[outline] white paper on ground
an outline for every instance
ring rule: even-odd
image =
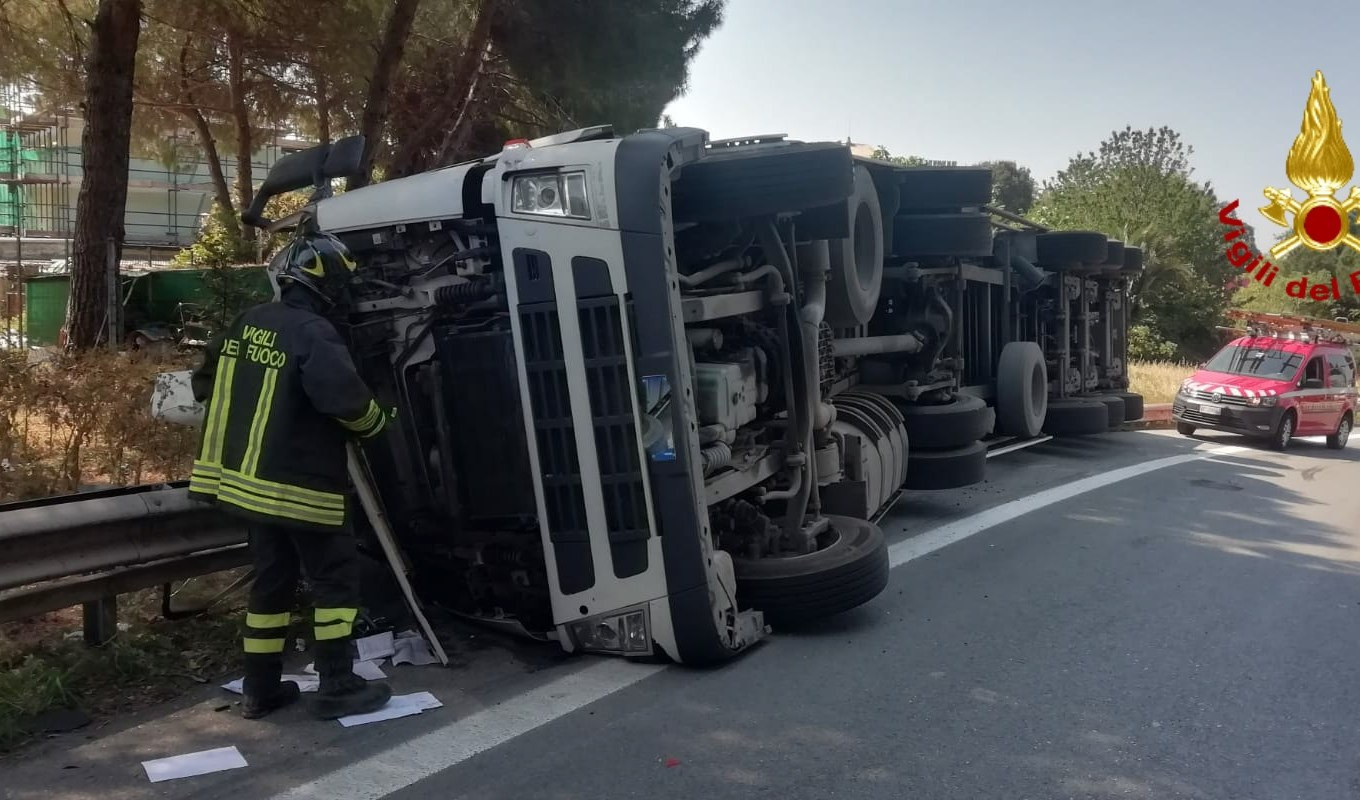
[[[291,681],[297,683],[301,692],[316,692],[319,687],[319,677],[314,673],[308,674],[285,674],[280,679],[285,682]],[[238,694],[243,694],[243,678],[239,678],[220,686],[226,690]]]
[[[388,676],[381,669],[379,665],[381,661],[353,661],[352,671],[357,675],[369,681],[378,680],[385,680]],[[310,663],[304,668],[306,672],[315,679],[317,675],[314,663]]]
[[[438,663],[438,659],[425,639],[418,634],[409,631],[398,635],[394,641],[395,654],[391,657],[393,665],[408,664],[416,666],[423,666]]]
[[[360,661],[375,661],[394,655],[394,641],[392,633],[388,631],[383,633],[358,639],[356,641]]]
[[[153,783],[169,780],[196,776],[248,766],[247,762],[235,746],[227,747],[142,762],[149,779]]]
[[[350,727],[420,714],[425,710],[442,707],[442,703],[429,692],[420,692],[407,695],[393,696],[383,708],[367,714],[354,715],[338,718],[343,727]]]

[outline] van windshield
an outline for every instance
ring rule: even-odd
[[[1204,369],[1216,372],[1250,376],[1268,379],[1287,380],[1295,377],[1302,362],[1301,354],[1280,349],[1252,346],[1232,345],[1221,350],[1205,365]]]

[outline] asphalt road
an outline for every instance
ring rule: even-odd
[[[1215,456],[1241,439],[1141,432],[1046,444],[991,460],[988,483],[962,490],[912,495],[884,522],[896,563],[888,589],[869,605],[810,630],[778,635],[734,663],[712,671],[651,667],[497,646],[466,653],[463,669],[399,673],[398,692],[432,688],[447,707],[415,717],[346,731],[293,717],[255,726],[210,711],[221,695],[192,699],[172,713],[157,712],[80,746],[52,744],[16,765],[0,762],[0,783],[8,797],[216,797],[421,798],[863,798],[1360,798],[1360,635],[1359,469],[1354,451],[1333,452],[1307,439],[1286,456],[1250,447]],[[150,787],[137,760],[227,744],[239,745],[251,768]]]

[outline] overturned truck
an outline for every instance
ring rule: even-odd
[[[644,131],[621,137],[601,126],[508,145],[491,157],[333,196],[326,192],[328,146],[286,157],[266,179],[251,219],[271,196],[315,184],[318,194],[303,216],[349,245],[364,285],[346,332],[361,370],[382,401],[398,408],[398,431],[365,448],[385,506],[413,566],[416,589],[426,603],[557,641],[568,650],[670,658],[693,665],[722,661],[752,645],[770,629],[849,610],[874,598],[888,583],[888,553],[877,520],[904,492],[965,486],[983,479],[989,443],[1105,431],[1142,412],[1124,371],[1128,274],[1139,267],[1139,251],[1091,232],[1055,232],[989,207],[992,177],[986,168],[910,168],[853,156],[847,146],[768,137],[719,142],[691,127]]]

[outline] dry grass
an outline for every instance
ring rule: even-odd
[[[1194,364],[1164,361],[1154,362],[1133,361],[1129,364],[1130,390],[1143,395],[1146,404],[1171,403],[1182,381],[1192,375],[1196,368]]]

